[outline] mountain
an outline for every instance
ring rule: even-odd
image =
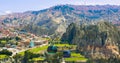
[[[42,35],[46,34],[44,35],[57,36],[62,36],[62,35],[66,30],[67,26],[71,23],[84,24],[82,23],[88,24],[93,23],[93,24],[98,22],[101,21],[107,21],[111,22],[116,25],[119,26],[120,16],[119,17],[120,13],[120,6],[114,5],[96,5],[94,6],[90,5],[84,6],[86,5],[58,5],[56,6],[55,6],[45,9],[37,11],[28,11],[21,13],[16,13],[5,15],[0,16],[0,22],[6,24],[10,24],[15,27],[18,26],[18,28],[24,29],[37,35]]]
[[[94,24],[86,25],[78,25],[74,23],[71,23],[68,27],[66,31],[63,35],[61,41],[62,39],[63,43],[76,44],[77,44],[77,50],[78,50],[82,53],[88,57],[90,57],[94,59],[100,59],[100,58],[104,59],[108,59],[112,57],[113,58],[117,58],[119,57],[120,59],[120,38],[119,40],[120,34],[120,30],[118,30],[118,28],[114,25],[110,23],[106,22],[98,22],[97,24],[93,25]]]

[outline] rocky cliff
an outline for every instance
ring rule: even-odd
[[[95,24],[86,25],[82,24],[84,25],[77,25],[74,23],[70,24],[67,29],[65,33],[63,35],[61,40],[64,42],[68,42],[70,44],[77,44],[77,49],[81,52],[88,57],[91,57],[96,59],[97,58],[107,58],[107,59],[111,57],[120,57],[120,53],[119,51],[120,47],[119,43],[120,45],[120,32],[117,27],[111,24],[112,23],[104,22],[99,22]]]

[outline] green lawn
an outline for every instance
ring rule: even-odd
[[[65,61],[87,61],[87,59],[82,57],[73,57],[69,58],[65,58]]]
[[[32,61],[42,61],[46,58],[38,57],[40,58],[33,58]]]
[[[41,46],[43,47],[38,47],[30,49],[28,50],[34,53],[39,53],[47,49],[48,46]],[[20,54],[23,56],[24,55],[24,51],[19,53]]]
[[[42,51],[46,50],[48,46],[47,44],[46,46],[38,47],[30,49],[28,50],[34,53],[40,53]],[[62,47],[66,46],[70,47],[71,46],[75,46],[75,45],[63,44],[55,44],[55,46]],[[25,52],[20,52],[19,55],[20,53],[23,57],[24,53]]]
[[[71,55],[73,57],[85,57],[83,56],[79,53],[72,52]]]
[[[73,46],[77,46],[75,45],[64,44],[54,44],[55,46],[62,47],[67,46],[68,47]]]
[[[0,59],[8,58],[8,56],[6,55],[0,55]]]
[[[38,53],[47,49],[48,46],[44,46],[42,47],[38,47],[28,50],[34,53]]]
[[[87,61],[87,58],[86,58],[80,54],[79,53],[71,52],[71,57],[69,58],[65,58],[65,61]],[[38,47],[30,49],[28,50],[34,53],[39,53],[43,51],[47,50],[48,45],[40,47]],[[67,47],[71,47],[71,45],[74,49],[76,46],[76,45],[62,44],[54,44],[54,45],[59,47],[60,48],[61,48],[65,46]],[[44,58],[33,58],[33,59],[30,60],[33,61],[31,60],[35,61],[44,60]],[[21,55],[24,55],[24,52],[20,52]]]
[[[35,48],[29,50],[34,53],[35,51],[35,53],[39,53],[39,52],[47,49],[48,45],[46,46],[39,47]],[[66,46],[72,46],[68,44],[55,44],[55,46],[61,47]],[[71,45],[74,46],[76,45]]]
[[[71,56],[70,58],[65,58],[65,61],[87,61],[87,58],[86,58],[78,53],[73,52],[72,51]]]

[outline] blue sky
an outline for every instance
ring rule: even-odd
[[[39,10],[43,9],[48,8],[55,5],[66,4],[81,5],[85,4],[90,5],[103,5],[107,4],[116,5],[120,5],[120,1],[118,0],[0,0],[0,14],[3,14],[8,13],[6,14],[13,12],[22,12],[30,10]]]

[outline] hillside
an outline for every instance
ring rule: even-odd
[[[120,45],[120,38],[119,40],[120,35],[120,31],[118,30],[116,26],[112,25],[111,23],[105,22],[99,22],[95,25],[77,25],[74,23],[70,24],[67,29],[65,33],[63,35],[61,41],[62,39],[63,43],[67,43],[66,42],[70,44],[77,44],[77,49],[82,53],[88,57],[90,57],[94,59],[98,59],[102,58],[105,59],[105,58],[107,59],[112,57],[113,58],[118,57],[116,58],[120,57],[120,53],[119,51],[120,47],[119,43]]]
[[[18,28],[26,29],[29,32],[31,32],[37,35],[47,35],[56,36],[60,35],[61,36],[65,31],[68,25],[73,22],[76,23],[81,24],[85,23],[87,24],[91,23],[95,23],[99,21],[103,21],[102,20],[111,22],[116,25],[119,25],[120,17],[119,19],[120,10],[120,6],[110,5],[98,5],[94,6],[90,5],[86,6],[82,5],[59,5],[55,6],[45,9],[37,11],[28,11],[21,13],[15,13],[7,15],[4,15],[0,16],[0,22],[3,23],[8,24],[12,24],[14,26],[19,26]]]

